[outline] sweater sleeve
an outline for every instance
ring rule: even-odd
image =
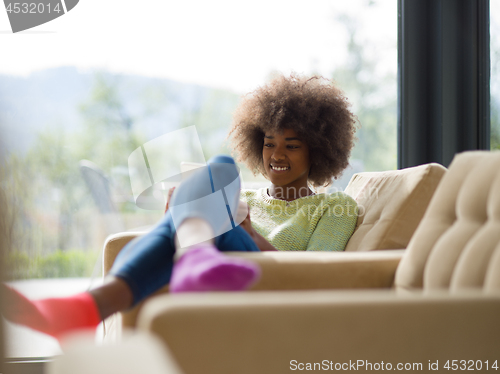
[[[319,220],[312,234],[306,250],[309,251],[344,251],[345,248],[356,227],[358,210],[356,201],[346,194],[337,194],[323,210],[323,215]]]

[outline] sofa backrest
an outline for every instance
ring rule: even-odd
[[[346,247],[345,251],[365,251],[381,249],[405,249],[424,214],[433,194],[446,171],[444,167],[435,163],[414,167],[398,170],[379,172],[367,172],[355,174],[344,191],[355,199],[359,208],[359,214],[356,228]]]
[[[460,291],[468,289],[500,290],[500,152],[474,151],[456,155],[433,197],[425,215],[410,242],[396,273],[395,285],[398,290],[411,290],[415,289]]]

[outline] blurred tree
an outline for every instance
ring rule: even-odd
[[[40,212],[57,212],[57,241],[55,247],[63,251],[69,249],[74,212],[78,210],[82,196],[82,187],[76,165],[78,160],[74,145],[74,141],[68,133],[62,128],[52,128],[39,133],[34,145],[30,149],[25,158],[25,163],[36,169],[36,175],[27,184],[33,188],[34,198],[34,207],[38,207]],[[41,246],[46,249],[54,246],[44,241]],[[45,237],[53,230],[47,230]]]
[[[491,133],[490,146],[491,150],[500,150],[500,102],[499,104],[500,98],[492,96],[491,101],[491,120],[490,118],[491,124]]]
[[[332,77],[344,91],[348,99],[353,105],[353,112],[357,115],[360,126],[356,135],[358,139],[351,157],[362,161],[366,171],[373,171],[395,169],[397,165],[397,140],[396,136],[397,126],[396,103],[396,76],[392,73],[388,73],[382,76],[377,71],[379,60],[378,56],[367,49],[358,39],[356,31],[359,27],[357,20],[349,15],[343,14],[335,19],[344,26],[348,36],[347,50],[348,58],[345,65],[333,71]]]
[[[15,154],[9,154],[0,166],[0,193],[4,199],[4,205],[2,206],[3,222],[6,237],[10,245],[4,247],[9,249],[34,248],[34,238],[30,233],[32,226],[28,218],[32,212],[30,208],[33,206],[33,188],[29,181],[33,179],[36,174],[33,168],[29,167],[26,163],[23,158]],[[17,224],[21,222],[25,224]]]
[[[218,89],[211,89],[203,99],[199,108],[188,113],[185,113],[183,118],[182,127],[195,125],[200,139],[205,157],[207,160],[217,154],[224,153],[229,155],[230,151],[224,140],[231,125],[232,118],[232,114],[238,103],[239,99],[239,95],[231,92]]]
[[[12,251],[29,254],[29,259],[58,250],[65,251],[72,248],[86,249],[90,242],[90,229],[97,213],[78,169],[78,162],[82,159],[91,159],[109,173],[114,166],[127,165],[127,158],[132,151],[143,143],[143,137],[133,128],[136,117],[132,116],[120,95],[118,79],[108,74],[98,73],[95,77],[95,82],[88,101],[82,104],[81,109],[84,124],[82,132],[70,133],[62,126],[51,126],[38,133],[34,143],[25,156],[10,153],[1,167],[1,187],[9,202],[6,213],[6,223],[12,243]],[[125,188],[131,189],[127,178]],[[29,263],[30,268],[37,265]]]
[[[144,143],[144,136],[137,131],[134,124],[152,112],[151,107],[144,111],[148,114],[140,113],[132,113],[130,107],[125,104],[124,98],[120,96],[120,87],[122,83],[120,77],[100,72],[95,75],[94,86],[88,100],[80,105],[80,112],[84,122],[84,126],[79,143],[79,153],[82,158],[86,158],[94,162],[102,168],[108,174],[114,166],[127,165],[127,161],[131,152]]]

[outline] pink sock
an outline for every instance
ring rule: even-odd
[[[94,328],[102,321],[93,297],[88,293],[82,293],[74,296],[61,298],[52,298],[37,300],[30,300],[12,288],[2,285],[1,289],[4,291],[4,296],[5,306],[3,312],[5,318],[15,323],[21,324],[52,336],[59,338],[66,333],[75,330]]]
[[[228,257],[221,253],[216,247],[208,245],[202,245],[191,249],[179,258],[174,266],[170,282],[170,292],[222,291],[234,291],[247,289],[257,280],[260,274],[260,268],[255,264],[243,259]]]

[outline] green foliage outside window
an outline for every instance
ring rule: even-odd
[[[72,249],[63,252],[59,250],[45,255],[38,254],[33,257],[23,252],[10,252],[5,260],[6,265],[5,267],[6,271],[5,278],[11,280],[37,278],[53,278],[76,277],[90,277],[98,265],[98,252],[87,252],[80,249]]]

